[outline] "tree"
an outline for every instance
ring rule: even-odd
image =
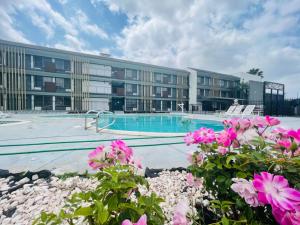
[[[262,71],[258,68],[254,68],[250,69],[247,73],[249,74],[256,75],[262,78],[265,77],[263,75],[263,71]]]

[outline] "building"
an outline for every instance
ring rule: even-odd
[[[164,112],[181,110],[177,105],[183,103],[186,111],[188,109],[189,93],[189,72],[185,70],[164,67],[124,60],[116,59],[101,55],[92,55],[49,48],[0,40],[0,110],[55,110],[86,111],[90,109],[133,112]]]
[[[185,111],[208,111],[225,110],[232,104],[234,99],[238,99],[240,104],[256,104],[260,111],[280,113],[280,105],[284,98],[284,85],[270,82],[263,82],[261,78],[245,73],[231,75],[193,68],[183,70],[112,58],[108,55],[92,55],[31,45],[0,40],[0,111],[15,110],[62,110],[82,112],[92,109],[97,110],[103,110],[133,112],[160,112],[181,111],[182,103]]]
[[[247,100],[247,90],[242,88],[240,84],[240,77],[204,70],[192,68],[189,68],[190,76],[190,86],[189,93],[190,97],[189,108],[190,111],[208,111],[225,110],[232,104],[234,99],[238,99],[241,102]]]

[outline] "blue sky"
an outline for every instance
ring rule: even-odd
[[[193,67],[234,74],[240,72],[245,72],[254,66],[263,70],[267,80],[286,83],[287,96],[292,97],[300,93],[299,83],[293,81],[300,79],[300,0],[227,0],[221,1],[201,0],[79,0],[0,0],[0,39],[22,42],[57,48],[94,54],[101,52],[109,53],[115,57],[180,68]]]

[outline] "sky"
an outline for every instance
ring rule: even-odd
[[[0,0],[0,39],[14,41],[94,54],[107,53],[114,57],[159,65],[184,69],[188,67],[192,67],[230,74],[245,72],[254,67],[259,68],[264,72],[265,80],[285,83],[287,97],[295,97],[300,94],[300,0],[155,0]]]

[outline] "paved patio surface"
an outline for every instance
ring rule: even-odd
[[[60,144],[50,144],[26,146],[0,147],[0,153],[35,151],[55,149],[82,148],[93,148],[101,144],[109,144],[109,141],[100,141],[100,140],[132,138],[139,138],[142,136],[134,136],[113,134],[100,132],[96,133],[94,128],[84,130],[84,118],[52,117],[55,114],[13,114],[9,120],[20,121],[24,122],[19,124],[0,125],[0,145],[20,144],[53,142],[98,140],[100,142],[88,142]],[[83,172],[89,169],[87,163],[87,157],[89,150],[78,151],[56,152],[21,155],[0,156],[0,169],[7,169],[13,172],[19,172],[28,170],[35,171],[44,169],[48,169],[56,173],[73,172]],[[170,145],[139,147],[134,148],[134,155],[141,160],[144,167],[159,168],[185,167],[189,164],[186,159],[186,153],[195,150],[197,146],[187,146],[184,144],[170,144]],[[125,142],[129,145],[140,145],[153,144],[182,142],[183,138],[174,137],[172,138],[163,138],[147,139],[129,140]],[[300,118],[283,117],[285,118],[280,118],[282,122],[282,126],[295,129],[300,128]],[[222,120],[222,118],[210,115],[199,115],[199,118],[203,119]],[[46,117],[47,115],[51,115],[51,117]]]

